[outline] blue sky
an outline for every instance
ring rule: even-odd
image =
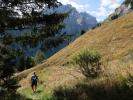
[[[80,12],[86,12],[96,17],[98,21],[102,21],[103,20],[109,15],[118,7],[120,6],[120,4],[125,0],[57,0],[59,1],[63,4],[70,4],[74,7]]]

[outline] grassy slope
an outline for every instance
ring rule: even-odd
[[[42,89],[39,91],[43,91],[39,94],[39,98],[40,100],[40,97],[44,96],[48,97],[44,94],[48,94],[50,92],[44,93],[47,91],[49,91],[56,87],[60,86],[61,85],[74,84],[80,81],[83,77],[74,67],[70,67],[70,66],[66,64],[71,60],[72,55],[73,55],[82,49],[87,48],[92,49],[90,48],[94,48],[97,50],[102,54],[103,58],[103,60],[107,60],[110,62],[109,67],[110,65],[109,70],[107,67],[106,70],[108,70],[103,77],[107,76],[111,79],[110,75],[111,76],[118,74],[123,74],[121,75],[126,76],[127,71],[131,73],[132,73],[133,63],[133,59],[132,55],[133,49],[133,13],[131,13],[111,22],[103,24],[101,27],[95,29],[88,32],[82,36],[77,39],[72,43],[68,46],[57,53],[50,58],[43,64],[36,66],[36,67],[18,74],[18,75],[21,79],[22,77],[25,78],[21,80],[20,83],[23,86],[19,90],[22,94],[28,97],[33,99],[34,98],[31,94],[31,90],[28,88],[29,84],[29,80],[32,72],[36,70],[40,78],[41,83],[40,87],[44,87],[39,89]],[[105,78],[101,78],[103,82],[99,81],[100,79],[94,80],[90,82],[91,84],[98,83],[96,84],[106,83]],[[120,80],[116,77],[116,81]],[[67,67],[62,67],[62,66],[66,66]]]

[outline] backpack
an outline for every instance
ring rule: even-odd
[[[37,82],[37,76],[33,75],[35,76],[32,76],[31,80],[33,81],[31,82]]]

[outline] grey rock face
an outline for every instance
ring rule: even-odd
[[[77,8],[75,8],[70,5],[62,5],[55,9],[50,9],[43,11],[47,14],[50,14],[55,12],[59,13],[70,12],[68,16],[64,21],[65,25],[65,27],[62,31],[61,33],[65,33],[64,32],[70,35],[79,34],[82,30],[86,31],[91,28],[97,25],[97,21],[95,17],[92,16],[85,12],[79,12],[75,9]]]
[[[108,21],[112,20],[112,17],[116,15],[118,15],[118,17],[120,17],[127,14],[132,11],[133,11],[133,0],[125,0],[121,5],[121,6],[116,9],[115,12],[110,15],[105,21],[105,22]]]

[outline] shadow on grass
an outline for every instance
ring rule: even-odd
[[[78,84],[73,88],[63,88],[61,87],[54,91],[53,96],[54,100],[55,100],[56,97],[56,100],[133,100],[133,87],[129,87],[126,83],[121,84],[123,85],[116,85],[116,84],[112,86],[109,88],[104,88],[108,86],[103,85],[96,85],[98,86],[83,84]]]
[[[35,94],[39,94],[43,92],[42,90],[39,90],[35,92]]]
[[[9,81],[8,84],[6,84],[2,86],[0,86],[0,100],[32,100],[30,99],[29,99],[24,96],[23,96],[17,92],[17,89],[21,87],[22,86],[18,85],[18,83],[16,79],[13,79]]]
[[[0,100],[31,100],[33,99],[25,98],[27,97],[21,95],[17,93],[14,93],[4,91],[0,91],[4,93],[1,93],[1,95]]]

